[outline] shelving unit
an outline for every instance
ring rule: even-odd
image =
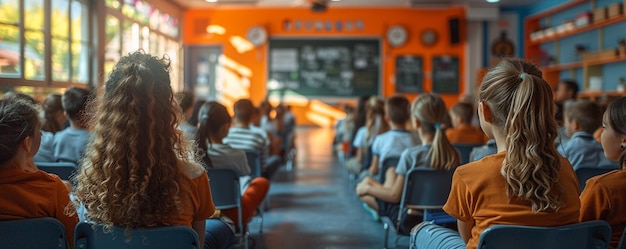
[[[552,23],[552,18],[558,15],[563,18],[566,13],[570,13],[582,8],[594,13],[597,5],[596,0],[574,0],[537,14],[529,16],[525,19],[525,29],[524,33],[525,47],[525,58],[541,66],[544,78],[554,87],[566,74],[575,79],[582,72],[582,91],[579,97],[594,100],[599,100],[626,95],[622,92],[612,91],[616,88],[607,88],[606,79],[602,79],[604,91],[590,90],[590,78],[606,75],[602,72],[609,64],[626,62],[626,54],[612,55],[608,52],[606,56],[600,58],[571,60],[572,56],[568,54],[570,60],[562,60],[566,55],[562,53],[571,47],[573,38],[578,39],[582,36],[581,44],[597,42],[597,51],[586,51],[590,52],[597,52],[609,50],[615,50],[617,46],[613,47],[604,47],[604,40],[606,36],[604,29],[615,24],[626,24],[626,10],[619,15],[595,22],[563,32],[557,33],[537,39],[531,40],[531,33],[539,29],[549,27],[553,28],[563,23]],[[608,3],[613,4],[620,2],[626,6],[626,0],[618,0]],[[553,48],[551,55],[543,48]],[[584,32],[596,32],[589,34],[586,38]],[[576,54],[576,50],[572,47],[570,52]],[[567,17],[574,21],[576,16]],[[614,72],[618,65],[613,65]],[[626,69],[623,73],[626,78]]]

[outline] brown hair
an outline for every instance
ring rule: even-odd
[[[578,100],[573,103],[569,105],[565,108],[564,116],[569,122],[576,121],[579,125],[581,130],[586,132],[592,134],[601,126],[602,122],[602,113],[599,106],[595,103],[590,101],[582,100]]]
[[[475,109],[474,111],[474,107],[472,104],[460,102],[452,106],[451,110],[450,111],[461,118],[461,123],[464,124],[471,124],[474,115]]]

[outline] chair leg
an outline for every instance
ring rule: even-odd
[[[388,247],[388,243],[389,229],[389,225],[386,223],[384,223],[383,226],[385,234],[384,239],[384,247],[382,248],[387,249]]]

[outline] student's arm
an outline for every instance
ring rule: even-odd
[[[363,157],[364,157],[363,153],[363,149],[362,149],[358,147],[355,148],[356,152],[356,157],[357,161],[361,164],[363,161]]]
[[[471,230],[475,224],[466,222],[459,220],[457,220],[457,223],[458,231],[464,242],[467,244],[467,243],[471,236]]]
[[[192,224],[192,228],[198,235],[199,240],[200,244],[204,245],[205,233],[205,220],[201,220],[197,221],[193,221]]]
[[[373,155],[371,165],[370,163],[369,171],[371,176],[373,176],[377,175],[378,171],[378,169],[379,159],[377,155]]]
[[[389,203],[399,203],[402,195],[405,176],[403,175],[396,175],[394,183],[390,187],[386,187],[382,185],[376,186],[372,186],[367,190],[367,194],[368,194]],[[395,168],[391,168],[393,169],[387,172],[393,172],[395,175]]]

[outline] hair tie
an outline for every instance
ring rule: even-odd
[[[524,80],[527,75],[528,77],[528,73],[524,72],[522,72],[519,77],[523,80]]]
[[[201,120],[208,119],[208,115],[206,114],[203,114],[203,116],[202,114],[200,118]]]
[[[435,123],[434,126],[435,129],[438,130],[441,128],[441,123]]]

